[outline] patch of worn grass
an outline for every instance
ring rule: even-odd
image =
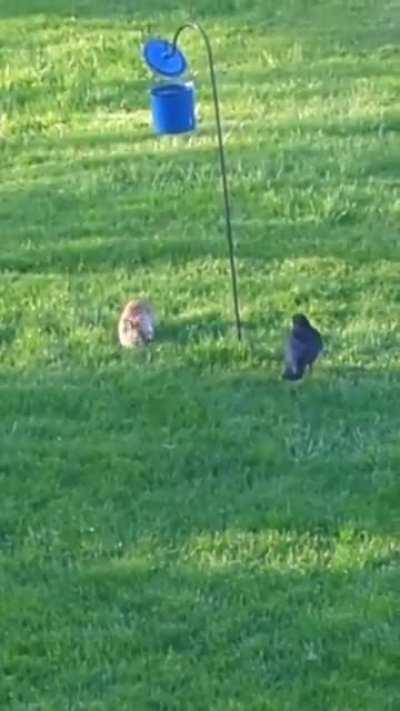
[[[216,56],[226,138],[245,337],[241,346],[235,341],[210,91],[200,38],[187,34],[183,40],[199,90],[201,121],[197,135],[161,140],[150,134],[147,92],[151,82],[139,58],[139,44],[152,33],[172,35],[191,3],[104,2],[0,0],[0,226],[0,391],[0,559],[2,642],[0,653],[0,705],[8,710],[93,709],[334,710],[398,709],[400,701],[398,600],[399,574],[399,298],[398,285],[400,197],[398,2],[388,0],[245,2],[203,0],[192,5],[210,32]],[[327,353],[308,381],[294,389],[280,381],[282,337],[293,309],[307,311],[326,337]],[[135,295],[149,295],[159,315],[158,340],[147,352],[122,354],[116,344],[116,323],[122,302]]]

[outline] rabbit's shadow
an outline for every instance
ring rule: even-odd
[[[210,312],[199,317],[192,317],[184,319],[172,319],[168,321],[164,321],[158,326],[156,339],[161,343],[170,342],[178,343],[184,345],[190,342],[209,338],[216,339],[224,338],[230,335],[236,335],[236,323],[232,321],[222,318],[220,313],[216,312]],[[253,324],[241,321],[242,329],[248,332],[255,329]]]

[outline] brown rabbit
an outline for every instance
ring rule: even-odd
[[[120,344],[124,347],[131,348],[138,346],[145,345],[151,342],[154,337],[154,322],[155,324],[154,312],[150,304],[144,301],[131,301],[126,304],[120,316],[118,327],[118,332]]]

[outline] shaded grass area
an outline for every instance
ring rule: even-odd
[[[130,706],[188,708],[204,708],[204,697],[212,707],[308,707],[315,699],[334,708],[373,708],[384,698],[397,699],[398,629],[397,620],[398,546],[397,474],[399,459],[395,421],[398,397],[398,377],[387,375],[345,372],[333,380],[315,381],[296,393],[283,391],[275,379],[255,373],[212,376],[149,369],[136,388],[138,376],[126,363],[105,372],[46,377],[41,374],[2,383],[2,488],[7,506],[3,508],[1,535],[6,594],[2,598],[2,618],[8,632],[3,650],[3,698],[17,706],[28,698],[47,709],[62,705],[110,708]],[[41,416],[32,418],[32,400]]]
[[[11,709],[288,709],[396,709],[400,704],[398,599],[399,573],[399,333],[398,246],[400,159],[399,55],[396,38],[400,9],[397,2],[198,2],[194,7],[211,32],[217,60],[223,108],[245,336],[244,344],[235,343],[211,104],[201,45],[195,35],[184,38],[200,93],[201,129],[195,136],[158,140],[150,132],[147,101],[149,82],[137,49],[150,33],[171,34],[190,4],[136,2],[0,2],[0,225],[0,481],[1,485],[0,544],[2,645],[0,651],[0,706]],[[293,310],[307,311],[324,333],[328,352],[308,382],[292,389],[280,381],[282,340]],[[142,294],[153,300],[158,316],[158,337],[152,349],[134,354],[121,353],[116,344],[116,321],[123,301]]]

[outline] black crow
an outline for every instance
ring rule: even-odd
[[[317,329],[311,326],[306,316],[302,314],[295,314],[292,319],[293,323],[292,329],[287,342],[285,354],[285,369],[282,378],[294,381],[302,378],[307,368],[311,370],[313,364],[323,349],[323,344],[321,336]]]

